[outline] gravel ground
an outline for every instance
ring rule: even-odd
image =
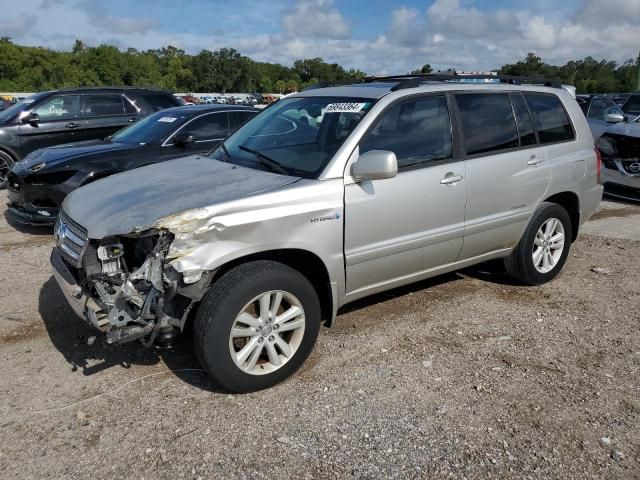
[[[53,239],[45,232],[15,229],[0,215],[0,362],[0,469],[4,478],[375,478],[640,478],[640,241],[582,235],[574,245],[563,274],[551,284],[534,288],[513,285],[497,265],[489,264],[380,295],[348,307],[339,317],[336,328],[322,330],[315,352],[295,377],[271,390],[245,395],[231,395],[218,391],[199,370],[186,338],[171,352],[148,351],[132,346],[106,350],[67,306],[50,274],[48,259]],[[624,207],[623,213],[599,215],[612,221],[640,214],[640,207]]]

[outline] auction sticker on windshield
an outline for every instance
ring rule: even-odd
[[[359,112],[365,109],[369,104],[367,103],[333,103],[328,105],[322,110],[326,113],[348,113]]]
[[[157,120],[159,122],[172,123],[178,119],[175,117],[162,117]]]

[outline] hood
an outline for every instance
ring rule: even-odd
[[[168,216],[229,201],[293,183],[300,178],[282,175],[222,162],[198,155],[193,155],[183,158],[154,164],[114,175],[89,184],[74,191],[65,200],[62,207],[68,216],[87,230],[89,238],[96,239],[139,231],[152,227],[156,222]]]
[[[20,169],[27,169],[44,162],[48,167],[53,166],[58,163],[79,157],[85,157],[88,159],[101,155],[107,156],[115,152],[121,152],[127,150],[136,150],[142,148],[140,145],[129,145],[99,140],[92,140],[90,141],[66,144],[37,150],[26,156],[25,159],[17,164]]]
[[[632,137],[640,138],[640,122],[620,122],[613,125],[607,129],[606,133],[610,133],[618,135],[622,135]]]

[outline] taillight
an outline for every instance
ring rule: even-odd
[[[595,154],[596,152],[597,164],[597,183],[601,183],[601,179],[602,161],[602,157],[600,152],[598,148],[594,148]]]

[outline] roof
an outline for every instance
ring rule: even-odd
[[[61,92],[76,92],[80,93],[85,92],[109,92],[114,91],[118,92],[125,91],[148,92],[157,93],[166,93],[173,94],[173,92],[169,90],[151,87],[122,86],[102,86],[100,87],[85,87],[67,88],[50,90],[45,92],[38,92],[41,93],[49,93],[49,94]]]
[[[236,111],[240,110],[257,112],[261,110],[254,107],[219,104],[203,104],[199,105],[187,105],[172,107],[160,111],[168,113],[177,111],[189,114],[195,114],[212,112],[217,111]]]

